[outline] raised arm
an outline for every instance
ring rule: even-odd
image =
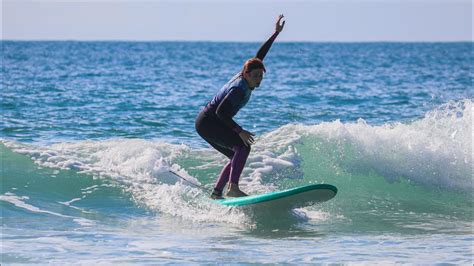
[[[268,52],[274,41],[280,32],[282,31],[285,24],[285,21],[283,21],[280,25],[281,20],[285,17],[282,15],[283,14],[279,15],[278,20],[277,20],[274,34],[261,46],[256,55],[256,58],[258,58],[263,61],[264,58]]]

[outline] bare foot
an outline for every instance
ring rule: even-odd
[[[240,190],[237,184],[232,184],[232,182],[229,186],[229,187],[226,194],[227,197],[243,197],[248,196],[247,194]]]

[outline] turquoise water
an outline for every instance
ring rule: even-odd
[[[235,118],[243,127],[258,134],[241,179],[243,190],[253,194],[309,184],[326,183],[338,187],[338,195],[327,203],[282,214],[221,206],[210,203],[205,191],[182,182],[167,171],[171,169],[209,189],[226,159],[210,149],[194,130],[194,119],[201,108],[259,47],[259,43],[144,42],[20,42],[3,41],[0,136],[1,174],[2,263],[52,263],[56,264],[87,263],[276,263],[473,263],[472,202],[472,142],[473,56],[471,43],[275,43],[265,60],[268,73],[248,104]]]

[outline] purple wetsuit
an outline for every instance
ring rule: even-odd
[[[250,146],[246,146],[238,134],[243,130],[233,119],[240,109],[246,105],[250,98],[252,91],[243,77],[242,73],[238,73],[230,81],[225,84],[199,114],[195,124],[197,133],[213,147],[231,160],[225,165],[220,174],[214,189],[221,193],[228,181],[235,184],[238,184],[240,176],[250,151]],[[262,46],[255,57],[263,61],[264,58],[278,34],[276,31]]]

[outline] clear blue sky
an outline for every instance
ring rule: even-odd
[[[21,0],[2,0],[2,39],[7,40],[186,40],[221,41],[263,41],[273,30],[277,14],[284,13],[287,22],[284,31],[279,37],[279,41],[341,41],[345,42],[378,41],[472,41],[472,27],[473,6],[471,0],[335,0],[292,1],[288,0],[261,0],[251,1],[247,0],[195,1],[188,0],[162,1],[123,1],[101,0],[97,1],[71,0],[54,1],[48,0],[25,1]]]

